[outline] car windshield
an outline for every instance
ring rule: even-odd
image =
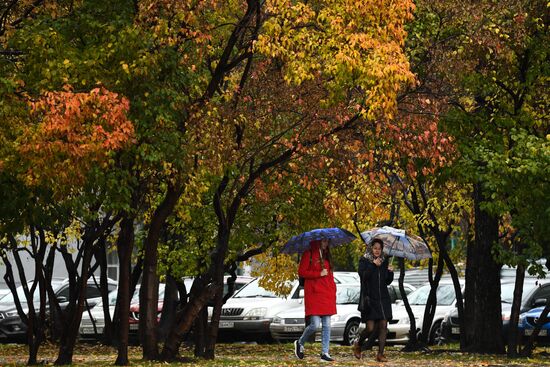
[[[337,289],[337,291],[336,297],[337,297],[336,303],[339,304],[358,304],[359,298],[359,294],[360,288],[358,287],[341,287]]]
[[[234,298],[278,298],[274,293],[263,288],[259,285],[258,281],[260,280],[256,279],[241,288],[233,297]]]
[[[440,284],[437,290],[436,296],[438,305],[451,305],[455,299],[455,295],[454,288],[452,284]],[[426,305],[430,290],[430,285],[426,285],[417,289],[409,294],[408,297],[409,303],[412,305]]]

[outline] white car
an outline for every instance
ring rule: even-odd
[[[360,327],[361,313],[357,310],[360,290],[360,283],[354,284],[337,284],[337,314],[331,317],[331,341],[341,342],[346,345],[350,345],[356,338]],[[301,304],[289,310],[284,311],[276,315],[270,326],[270,331],[274,340],[294,340],[300,337],[305,327],[304,311],[304,306]],[[394,282],[387,287],[392,301],[392,303],[402,299],[397,282]],[[404,282],[404,290],[408,294],[416,289],[410,285]],[[321,340],[319,332],[315,339]]]
[[[452,281],[446,279],[440,281],[437,291],[437,304],[435,314],[430,328],[428,342],[431,344],[439,343],[441,336],[441,324],[445,316],[448,312],[456,307],[456,297],[454,287]],[[404,304],[401,302],[392,306],[393,319],[388,323],[388,330],[387,341],[393,343],[406,343],[408,340],[408,335],[410,328],[410,320]],[[417,331],[421,332],[425,308],[430,290],[431,286],[428,283],[412,292],[407,297],[415,319]],[[463,283],[461,280],[461,286],[463,289]]]
[[[290,293],[286,296],[278,296],[274,293],[263,288],[258,283],[259,279],[255,279],[243,287],[231,297],[227,301],[222,307],[219,325],[219,331],[221,335],[225,334],[229,334],[232,339],[239,337],[235,334],[240,334],[243,336],[250,336],[271,338],[269,326],[272,320],[278,313],[301,305],[303,301],[303,289],[299,286],[298,281],[293,281]],[[354,282],[358,283],[358,274],[350,272],[334,272],[334,277],[337,284]]]

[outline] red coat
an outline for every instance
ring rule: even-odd
[[[322,269],[320,259],[320,241],[312,241],[310,250],[306,251],[301,258],[299,269],[299,276],[305,279],[304,291],[305,313],[306,316],[314,315],[317,316],[331,315],[336,314],[336,287],[332,271],[328,260],[324,259],[324,268],[328,270],[328,274],[323,277],[320,276]]]

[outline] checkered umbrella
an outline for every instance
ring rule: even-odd
[[[425,242],[418,236],[411,234],[407,234],[405,230],[393,228],[388,226],[370,229],[361,233],[362,239],[369,245],[374,238],[381,239],[384,243],[384,252],[389,256],[401,257],[411,260],[420,260],[432,257],[431,252]]]

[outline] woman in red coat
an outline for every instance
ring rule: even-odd
[[[299,276],[305,279],[304,291],[305,313],[306,318],[310,316],[310,323],[305,329],[300,339],[295,341],[295,353],[298,358],[304,359],[304,344],[316,331],[322,323],[322,346],[321,361],[333,361],[329,354],[330,328],[331,315],[336,314],[336,287],[333,275],[328,239],[323,239],[322,241],[310,241],[310,249],[303,254],[299,268]]]

